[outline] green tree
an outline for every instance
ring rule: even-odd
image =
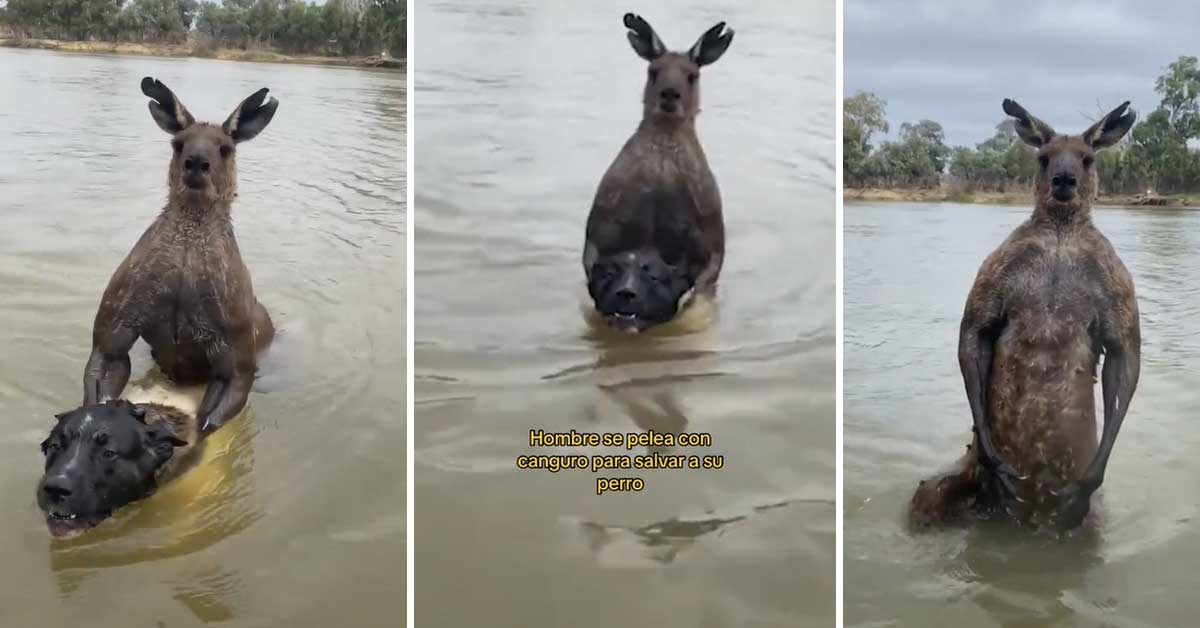
[[[1200,63],[1195,56],[1182,56],[1169,65],[1166,72],[1155,80],[1155,90],[1162,97],[1161,108],[1165,111],[1168,120],[1178,135],[1186,139],[1200,137]]]
[[[872,147],[870,143],[871,137],[876,132],[887,133],[886,102],[871,92],[858,91],[853,97],[843,100],[843,172],[845,185],[862,185],[868,176],[867,163]]]

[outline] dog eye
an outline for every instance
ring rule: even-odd
[[[41,449],[43,454],[47,454],[52,453],[59,451],[61,447],[58,443],[47,440],[41,443]]]
[[[106,460],[112,460],[117,458],[117,452],[113,450],[109,449],[102,452],[102,458]]]

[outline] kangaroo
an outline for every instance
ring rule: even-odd
[[[1018,137],[1038,151],[1039,168],[1035,180],[1036,205],[1032,214],[983,262],[967,300],[960,327],[959,362],[973,421],[974,440],[953,472],[921,483],[911,502],[910,520],[917,528],[943,523],[973,510],[984,513],[1003,512],[1022,525],[1067,531],[1082,524],[1089,512],[1091,496],[1102,485],[1111,453],[1138,382],[1140,367],[1140,333],[1138,309],[1132,278],[1106,238],[1092,222],[1090,206],[1096,190],[1095,152],[1118,142],[1133,125],[1137,115],[1124,102],[1078,136],[1060,135],[1013,100],[1005,99],[1002,110],[1015,119]],[[1103,432],[1098,445],[1093,393],[1100,354],[1105,355],[1102,374]]]
[[[694,128],[699,108],[699,69],[718,60],[730,45],[734,33],[721,22],[707,30],[687,52],[669,52],[648,22],[631,13],[623,16],[628,38],[635,52],[649,63],[643,98],[643,117],[634,134],[629,138],[600,181],[587,221],[582,263],[596,311],[614,329],[635,333],[673,318],[689,293],[714,288],[724,257],[724,230],[720,193]]]
[[[168,203],[115,271],[105,291],[93,325],[93,348],[84,372],[84,405],[92,406],[120,396],[130,377],[129,350],[140,336],[151,346],[154,360],[167,376],[180,384],[208,383],[196,417],[204,436],[241,412],[246,402],[257,370],[257,355],[275,336],[269,313],[255,298],[248,269],[242,261],[232,228],[231,206],[236,194],[236,145],[256,137],[272,119],[279,102],[274,97],[264,103],[268,91],[265,87],[244,100],[220,126],[196,121],[176,96],[162,83],[147,76],[141,83],[142,92],[148,97],[151,116],[161,129],[171,135],[173,154],[168,170]]]

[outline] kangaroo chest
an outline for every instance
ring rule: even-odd
[[[135,303],[140,304],[139,333],[152,347],[156,360],[168,371],[182,370],[186,364],[200,369],[211,356],[223,353],[228,347],[232,326],[239,318],[249,286],[243,284],[247,275],[231,233],[221,233],[216,230],[172,228],[155,240],[146,254],[131,271]]]
[[[1092,252],[1072,240],[1052,241],[1030,247],[1011,267],[1005,292],[1004,312],[1006,319],[1005,331],[1000,338],[1032,351],[1066,351],[1082,342],[1089,346],[1098,339],[1100,316],[1106,295],[1098,265]]]

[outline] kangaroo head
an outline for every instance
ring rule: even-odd
[[[274,97],[264,103],[268,89],[262,88],[240,103],[223,123],[219,125],[196,121],[179,99],[162,82],[147,76],[141,83],[141,89],[151,100],[148,104],[153,119],[162,130],[172,135],[173,156],[168,171],[169,192],[172,203],[192,207],[211,207],[218,203],[230,203],[236,194],[236,144],[253,138],[269,124],[279,103]]]
[[[1035,190],[1037,206],[1057,216],[1070,216],[1088,210],[1097,189],[1095,155],[1099,150],[1116,144],[1134,124],[1137,114],[1128,108],[1130,103],[1126,101],[1098,121],[1078,136],[1058,135],[1049,125],[1028,113],[1023,107],[1013,100],[1005,99],[1002,104],[1004,112],[1015,119],[1015,129],[1019,137],[1027,144],[1037,149],[1039,166],[1035,179]]]
[[[669,52],[648,22],[636,14],[629,13],[624,16],[624,25],[629,29],[627,36],[635,52],[649,63],[643,98],[645,119],[692,120],[698,112],[700,96],[699,85],[700,68],[718,60],[730,45],[734,33],[721,22],[706,31],[687,52]]]

